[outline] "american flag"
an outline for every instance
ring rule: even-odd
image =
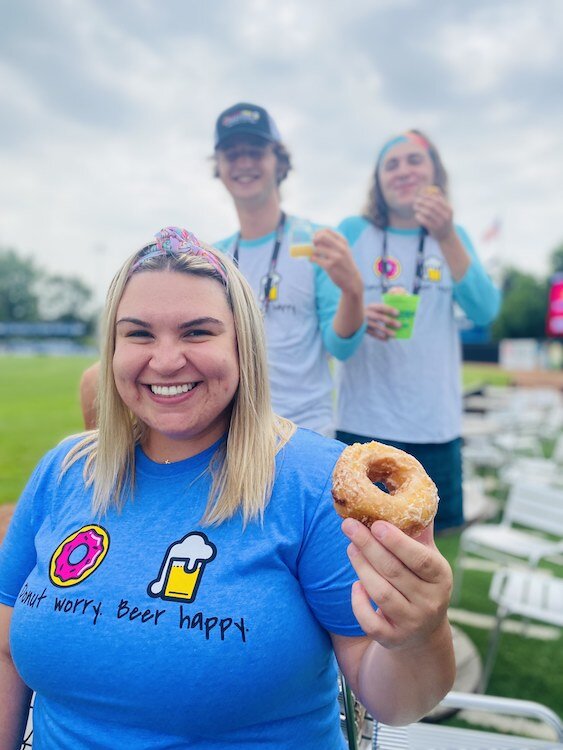
[[[482,242],[487,242],[492,240],[496,238],[500,235],[502,224],[500,218],[496,217],[489,226],[483,233],[481,238]]]

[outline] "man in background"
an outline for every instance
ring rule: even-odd
[[[231,196],[238,216],[240,229],[234,234],[214,245],[234,258],[252,287],[264,314],[272,401],[275,412],[303,426],[330,436],[334,435],[333,402],[333,386],[329,364],[330,355],[342,360],[352,355],[358,346],[364,333],[363,283],[344,236],[331,229],[311,224],[309,257],[291,257],[290,250],[292,230],[304,220],[284,214],[281,204],[280,186],[291,169],[291,157],[270,114],[261,106],[241,102],[223,111],[216,121],[214,144],[215,176],[219,178]],[[99,366],[97,362],[83,373],[80,385],[80,396],[85,428],[95,428]]]
[[[334,435],[332,392],[333,387],[329,365],[329,355],[345,360],[357,349],[364,331],[363,285],[346,240],[336,231],[313,224],[310,239],[310,257],[293,257],[290,252],[292,232],[304,220],[284,214],[281,204],[280,186],[292,168],[290,155],[271,116],[262,106],[239,102],[222,112],[216,121],[214,145],[215,173],[231,196],[239,219],[239,231],[214,245],[237,260],[240,269],[251,285],[264,313],[273,407],[275,411],[303,426],[328,435]]]

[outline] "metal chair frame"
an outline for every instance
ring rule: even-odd
[[[540,740],[511,735],[420,722],[403,727],[392,727],[375,722],[373,731],[372,750],[449,750],[455,749],[473,750],[563,750],[563,723],[553,711],[545,706],[536,702],[485,695],[471,694],[451,691],[439,705],[455,709],[469,709],[497,713],[517,717],[526,717],[540,721],[554,730],[558,741]]]
[[[454,586],[452,602],[457,603],[460,597],[465,561],[469,555],[474,555],[504,564],[521,561],[532,567],[536,567],[542,558],[548,559],[563,553],[563,489],[548,485],[519,483],[511,487],[502,518],[500,523],[474,524],[463,531],[460,537],[460,546],[454,569]]]

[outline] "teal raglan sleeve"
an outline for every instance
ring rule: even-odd
[[[336,230],[341,233],[347,240],[351,248],[353,248],[360,236],[368,226],[370,226],[369,222],[361,216],[352,216],[341,221]]]
[[[228,255],[232,255],[233,248],[237,237],[237,233],[223,239],[215,241],[212,246],[216,249]]]
[[[471,258],[471,263],[463,278],[454,284],[453,298],[471,321],[472,320],[475,324],[484,326],[492,322],[498,313],[500,306],[501,298],[500,291],[494,284],[487,274],[478,257],[474,247],[468,235],[461,227],[456,226],[456,231],[461,241]]]
[[[317,313],[324,345],[328,352],[341,361],[351,357],[357,349],[364,335],[367,326],[365,322],[353,335],[347,338],[340,337],[333,328],[333,322],[340,300],[341,292],[324,270],[316,265],[315,270],[315,289]],[[346,232],[341,229],[349,219],[345,220],[337,229],[347,240],[351,247],[353,243]]]

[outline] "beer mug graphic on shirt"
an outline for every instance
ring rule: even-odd
[[[190,603],[194,601],[206,566],[216,555],[216,547],[208,539],[205,534],[198,532],[191,532],[178,541],[172,543],[165,554],[157,578],[148,585],[147,592],[152,597],[159,597],[163,599]]]
[[[277,301],[279,296],[279,288],[281,277],[278,273],[274,271],[261,278],[260,285],[260,289],[259,300],[263,305],[265,301],[270,302]]]

